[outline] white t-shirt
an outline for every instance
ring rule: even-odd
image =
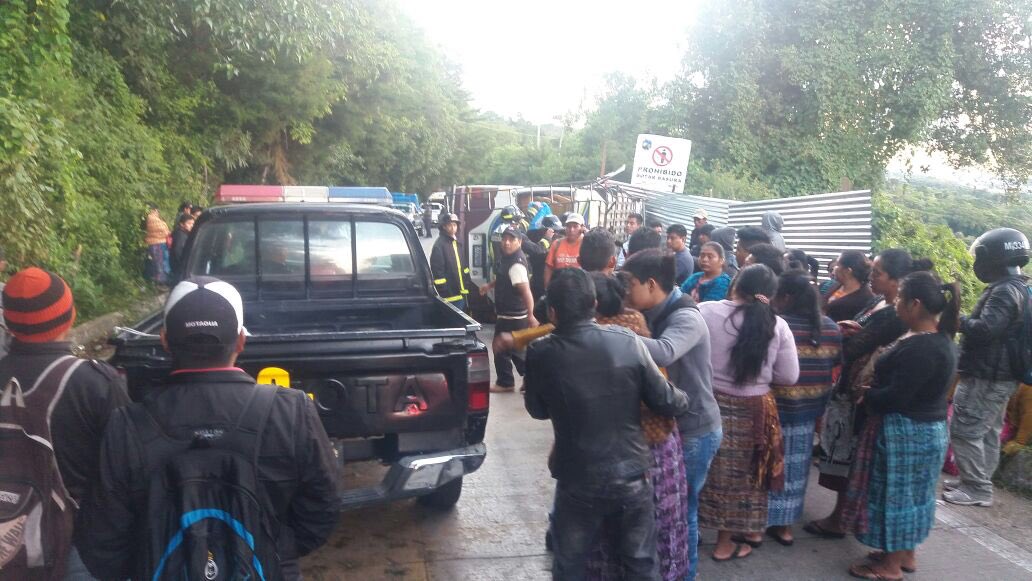
[[[523,265],[519,263],[514,263],[509,270],[509,277],[513,286],[520,284],[529,284],[529,276],[527,268]],[[527,315],[514,316],[498,315],[498,318],[516,320],[526,319]]]
[[[529,284],[529,276],[527,268],[523,264],[515,263],[509,268],[509,277],[512,285],[514,286],[520,284]]]

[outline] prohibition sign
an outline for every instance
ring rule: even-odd
[[[660,146],[653,150],[652,156],[653,162],[658,166],[665,166],[671,163],[673,158],[672,150],[668,147],[664,146]]]

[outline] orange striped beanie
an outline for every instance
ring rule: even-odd
[[[55,274],[35,267],[31,267],[18,272],[10,279],[3,290],[2,301],[5,325],[17,340],[29,343],[40,343],[54,340],[72,327],[76,314],[71,290],[62,278]]]

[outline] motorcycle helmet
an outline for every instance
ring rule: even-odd
[[[989,283],[998,279],[1000,273],[1010,267],[1023,267],[1029,262],[1030,250],[1030,244],[1028,238],[1020,231],[1009,228],[997,228],[984,233],[975,240],[970,249],[970,253],[974,258],[974,268],[976,276],[983,282]]]

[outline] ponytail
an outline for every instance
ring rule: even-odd
[[[919,270],[905,277],[901,283],[900,290],[900,298],[904,301],[918,300],[931,315],[939,315],[938,331],[943,334],[952,337],[959,331],[959,316],[961,300],[961,288],[959,282],[941,283],[937,277],[931,273],[923,270]]]
[[[774,337],[777,318],[770,301],[777,291],[777,279],[771,269],[761,263],[744,267],[737,275],[731,295],[743,303],[735,310],[743,313],[742,325],[737,330],[737,339],[731,350],[730,358],[735,383],[740,385],[756,378],[760,373],[767,358],[769,345]]]

